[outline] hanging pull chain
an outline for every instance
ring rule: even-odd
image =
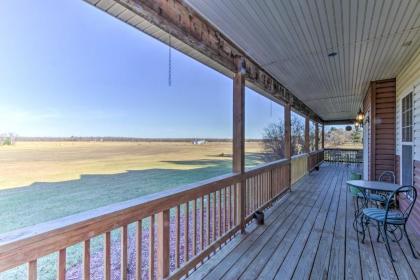
[[[171,33],[169,33],[169,45],[168,62],[168,86],[171,87],[172,83],[172,53],[171,48],[172,50],[171,43]]]
[[[271,100],[270,102],[270,116],[272,119],[272,106],[273,102]]]

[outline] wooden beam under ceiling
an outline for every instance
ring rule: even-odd
[[[249,57],[237,46],[232,42],[210,23],[193,10],[185,1],[179,0],[84,0],[87,2],[113,15],[118,18],[122,19],[119,15],[125,11],[120,11],[120,6],[147,21],[178,40],[186,44],[195,50],[213,60],[230,71],[232,78],[236,66],[235,62],[237,58],[243,58],[245,65],[245,78],[247,83],[260,90],[281,103],[286,104],[290,101],[295,110],[305,115],[309,115],[314,121],[322,121],[322,119],[316,114],[305,104],[295,96],[285,87]],[[166,41],[150,32],[142,30],[150,35],[166,43]]]

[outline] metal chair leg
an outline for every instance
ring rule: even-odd
[[[394,262],[394,258],[393,260],[392,253],[390,247],[388,238],[387,233],[387,227],[386,223],[384,223],[383,230],[385,241],[385,245],[389,256],[391,260],[391,262]]]
[[[377,223],[377,239],[376,237],[377,242],[381,242],[380,241],[379,239],[381,234],[380,229],[380,225],[378,220]]]
[[[407,239],[412,253],[414,258],[418,259],[418,258],[415,253],[412,242],[411,241],[408,235],[406,228],[406,227],[404,224],[403,229],[404,233]]]
[[[364,243],[365,237],[365,227],[363,219],[364,217],[362,214],[361,219],[362,235],[363,233],[362,239],[362,243]]]

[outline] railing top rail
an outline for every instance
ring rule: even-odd
[[[317,154],[324,151],[325,150],[322,149],[318,150],[309,152],[309,155],[312,155]]]
[[[280,166],[287,165],[289,162],[289,160],[285,159],[281,159],[271,162],[262,164],[255,167],[250,168],[245,171],[245,177],[248,178],[254,176],[267,170],[269,170]]]
[[[293,160],[295,160],[303,157],[307,157],[310,155],[307,153],[303,153],[301,154],[295,155],[290,158]]]
[[[325,151],[331,150],[334,151],[361,151],[364,149],[362,148],[324,148]]]

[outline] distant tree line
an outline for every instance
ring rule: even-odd
[[[197,138],[148,138],[126,137],[81,137],[77,136],[65,137],[24,137],[16,137],[16,141],[22,141],[51,142],[98,142],[192,142],[197,140]],[[226,138],[199,138],[209,142],[232,142],[232,139]],[[246,139],[247,142],[261,142],[263,139]]]

